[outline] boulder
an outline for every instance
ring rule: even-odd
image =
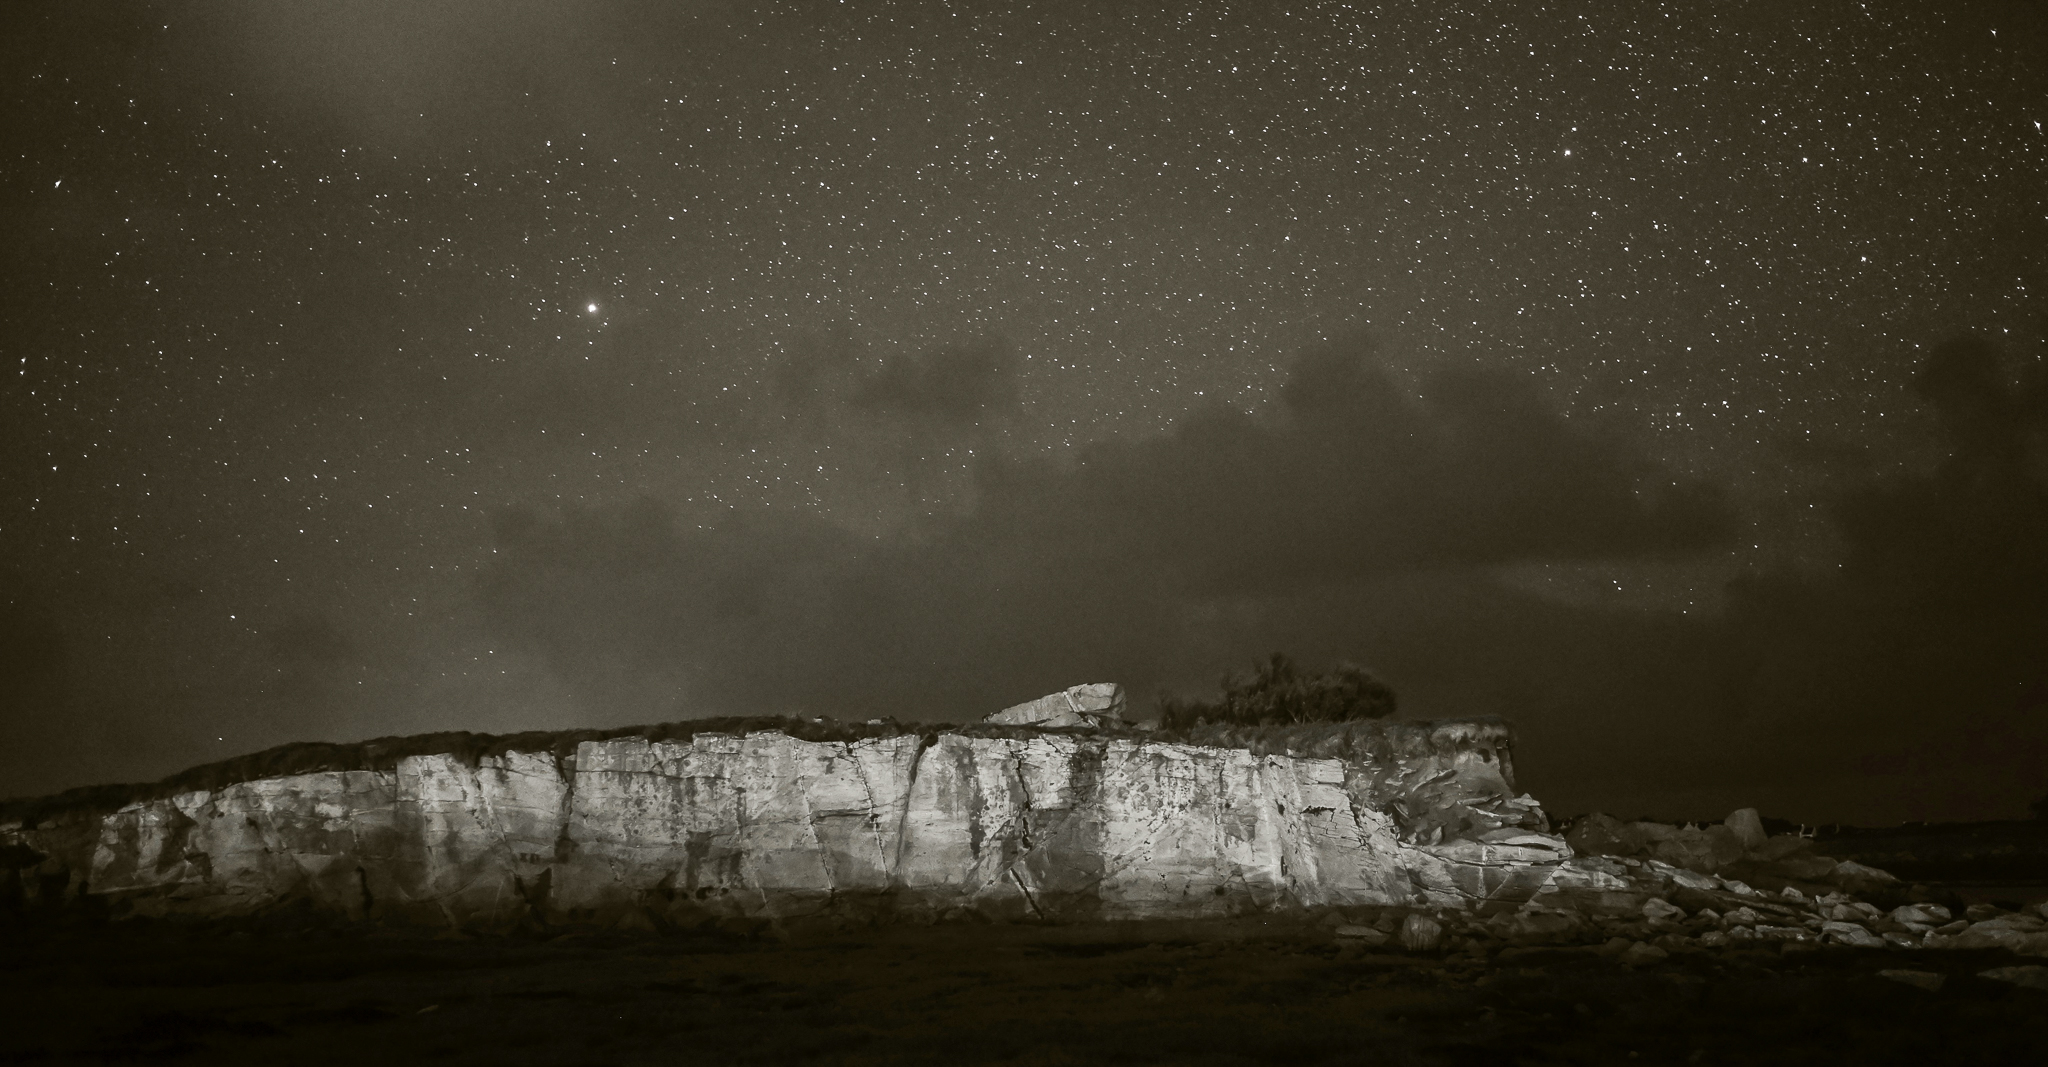
[[[1737,835],[1725,825],[1714,825],[1703,828],[1684,828],[1652,849],[1652,853],[1656,858],[1689,871],[1710,874],[1742,858],[1746,851]]]
[[[1646,843],[1638,829],[1604,813],[1595,812],[1575,820],[1565,837],[1575,854],[1582,856],[1632,856],[1640,852]]]
[[[1888,915],[1891,919],[1902,924],[1918,924],[1934,926],[1946,923],[1950,920],[1950,912],[1939,904],[1906,904],[1893,909]]]
[[[1645,902],[1641,910],[1645,918],[1654,922],[1659,920],[1682,921],[1686,916],[1684,910],[1662,899],[1652,898]]]
[[[1400,938],[1404,947],[1411,951],[1432,951],[1440,947],[1443,939],[1443,926],[1428,917],[1417,914],[1410,914],[1400,928]]]
[[[2031,946],[2029,942],[2035,936],[2028,932],[1987,922],[1973,924],[1967,929],[1949,938],[1944,947],[1960,950],[1973,950],[2001,948],[2018,953],[2027,951]]]
[[[1754,851],[1763,845],[1769,839],[1756,808],[1744,808],[1736,811],[1727,816],[1723,824],[1734,835],[1745,851]]]
[[[1852,861],[1845,860],[1837,863],[1824,877],[1831,883],[1853,893],[1871,893],[1898,885],[1900,880],[1888,872]]]
[[[1001,725],[1050,727],[1101,727],[1121,724],[1127,701],[1121,686],[1116,683],[1091,683],[1077,686],[992,713],[984,718],[984,722]]]
[[[1864,948],[1884,948],[1886,943],[1883,939],[1858,923],[1841,921],[1830,921],[1823,924],[1821,932],[1824,940],[1832,943]]]

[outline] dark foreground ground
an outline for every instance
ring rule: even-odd
[[[122,924],[96,927],[14,922],[0,928],[0,1063],[389,1064],[1239,1064],[1786,1063],[2034,1064],[2048,1062],[2048,994],[1978,977],[1984,969],[2035,962],[2004,953],[1752,948],[1685,954],[1636,970],[1587,949],[1509,949],[1486,955],[1409,954],[1341,945],[1328,928],[1243,921],[1210,924],[893,928],[780,938],[767,934],[597,934],[461,939],[287,927],[256,930]],[[1937,993],[1878,976],[1887,967],[1945,974]]]

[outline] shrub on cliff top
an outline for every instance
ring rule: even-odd
[[[1162,729],[1184,729],[1203,722],[1244,726],[1381,719],[1396,713],[1396,696],[1388,686],[1364,669],[1347,663],[1317,674],[1302,673],[1286,655],[1274,652],[1267,662],[1257,665],[1249,677],[1224,676],[1219,701],[1185,700],[1162,694],[1159,700]]]

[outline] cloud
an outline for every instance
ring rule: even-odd
[[[491,631],[539,651],[586,701],[650,719],[692,712],[797,710],[960,720],[1080,679],[1115,678],[1139,690],[1209,678],[1219,656],[1254,653],[1280,635],[1311,638],[1286,623],[1292,606],[1399,574],[1436,569],[1472,572],[1511,561],[1554,558],[1627,558],[1690,552],[1716,543],[1732,525],[1728,508],[1708,487],[1674,484],[1619,441],[1579,428],[1545,405],[1529,384],[1502,374],[1444,376],[1419,401],[1400,392],[1362,343],[1321,348],[1302,359],[1271,411],[1204,411],[1162,437],[1088,447],[1072,465],[992,461],[980,470],[970,512],[874,539],[798,515],[747,514],[712,528],[685,527],[653,500],[615,511],[501,514],[498,553],[479,586],[479,611]],[[868,401],[921,417],[951,419],[998,401],[999,348],[943,351],[867,373]],[[1370,648],[1328,650],[1369,660]]]
[[[1347,341],[1305,353],[1265,411],[1202,410],[1163,435],[1089,445],[1070,463],[993,460],[979,468],[970,511],[880,536],[860,536],[815,518],[757,512],[699,529],[651,500],[611,511],[501,513],[498,552],[478,591],[485,630],[543,657],[588,712],[620,720],[768,711],[960,721],[1077,681],[1120,680],[1137,694],[1204,689],[1222,671],[1279,648],[1310,664],[1351,658],[1374,666],[1418,717],[1503,713],[1521,723],[1528,785],[1565,811],[1600,806],[1694,818],[1757,802],[1794,817],[1882,819],[2016,815],[2048,785],[2048,684],[2038,650],[2048,646],[2048,488],[2048,391],[2037,368],[2014,384],[1992,349],[1972,341],[1939,349],[1917,387],[1947,425],[1954,452],[1937,470],[1858,481],[1829,501],[1844,547],[1839,567],[1748,575],[1731,584],[1720,616],[1551,597],[1506,579],[1508,572],[1551,561],[1651,574],[1725,549],[1738,516],[1718,488],[1671,477],[1623,439],[1565,419],[1527,381],[1502,372],[1454,371],[1424,379],[1418,397],[1401,388],[1365,344]]]
[[[938,430],[956,430],[1009,415],[1020,406],[1019,357],[1008,345],[995,339],[973,344],[941,346],[922,352],[873,359],[849,327],[839,326],[800,335],[790,344],[788,353],[772,367],[769,381],[773,396],[797,407],[844,405],[850,414],[883,418]]]
[[[314,118],[383,149],[424,150],[438,145],[538,140],[552,127],[604,133],[613,127],[618,107],[594,89],[619,80],[618,60],[646,56],[650,17],[660,23],[686,22],[696,14],[685,6],[639,13],[638,27],[621,10],[510,0],[451,0],[430,4],[369,0],[322,4],[233,1],[180,13],[173,28],[187,66],[204,77],[225,79],[230,89],[254,90],[299,116]]]
[[[1352,340],[1306,353],[1282,389],[1280,409],[1253,415],[1221,408],[1191,416],[1167,436],[1088,447],[1075,468],[993,468],[982,485],[984,535],[992,540],[1029,530],[1028,540],[1061,557],[1143,560],[1183,594],[1277,595],[1324,583],[1413,568],[1496,566],[1524,560],[1625,558],[1694,552],[1727,538],[1733,515],[1715,487],[1665,478],[1624,442],[1579,428],[1548,407],[1529,383],[1504,373],[1469,371],[1439,375],[1421,401],[1403,395],[1364,343]]]

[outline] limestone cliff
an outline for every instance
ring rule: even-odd
[[[624,731],[490,738],[458,735],[273,751],[142,787],[15,803],[0,811],[1,891],[32,908],[84,897],[123,915],[238,916],[290,904],[379,921],[478,928],[568,922],[661,926],[719,916],[935,919],[970,913],[999,920],[1206,916],[1332,904],[1420,904],[1461,907],[1527,898],[1570,853],[1533,801],[1514,789],[1507,727],[1500,722],[1354,723],[1181,734],[1148,733],[1107,716],[1073,727],[985,723],[953,728],[793,719],[706,721]]]

